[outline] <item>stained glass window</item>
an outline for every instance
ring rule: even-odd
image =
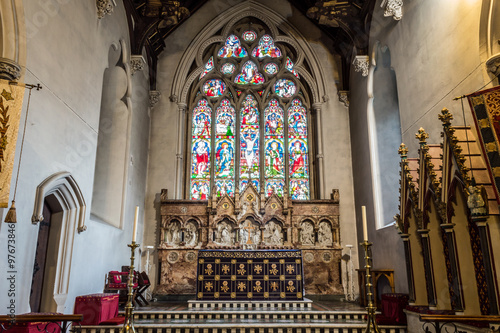
[[[205,63],[205,68],[201,75],[200,74],[200,79],[201,79],[212,70],[214,66],[213,63],[213,57],[210,57],[210,58],[206,64]]]
[[[240,129],[240,179],[246,179],[253,178],[255,181],[260,178],[259,169],[259,127],[260,119],[258,107],[255,98],[251,95],[247,95],[242,104],[242,107],[240,111],[241,124]],[[257,188],[258,188],[260,182],[256,181]],[[240,187],[241,190],[244,189]]]
[[[191,199],[195,199],[206,200],[210,192],[210,162],[211,130],[211,116],[212,111],[205,99],[201,99],[198,103],[197,107],[193,110],[192,143],[191,181]]]
[[[226,40],[225,45],[219,50],[218,55],[219,57],[224,58],[229,58],[233,57],[238,58],[243,58],[247,56],[247,52],[241,45],[241,43],[238,37],[234,35],[230,35]]]
[[[227,36],[224,42],[217,44],[206,54],[199,81],[192,91],[190,154],[190,175],[189,191],[191,200],[206,200],[212,191],[219,197],[225,195],[233,196],[236,190],[242,191],[251,183],[259,192],[263,190],[267,197],[274,195],[283,196],[286,190],[293,200],[306,200],[311,197],[307,108],[310,104],[307,91],[294,64],[296,52],[291,51],[292,47],[284,42],[275,42],[270,34],[256,31],[270,31],[261,25],[258,29],[252,24],[253,29],[242,28]],[[252,50],[250,58],[248,50]]]
[[[288,124],[289,156],[289,164],[290,194],[293,199],[309,199],[309,169],[308,158],[307,125],[306,110],[299,99],[294,99],[288,110]]]

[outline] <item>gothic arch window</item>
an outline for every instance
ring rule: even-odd
[[[281,197],[286,189],[294,200],[306,200],[311,198],[311,169],[310,165],[311,143],[309,137],[311,122],[309,114],[310,104],[310,89],[296,68],[295,63],[303,61],[303,56],[286,38],[282,38],[259,19],[247,17],[235,23],[219,41],[206,47],[202,54],[203,65],[198,67],[201,73],[193,82],[190,93],[189,114],[190,128],[188,168],[189,179],[188,188],[189,198],[193,200],[206,200],[213,190],[218,197],[227,194],[232,197],[237,187],[241,191],[251,182],[258,190],[263,189],[268,197],[274,193]]]

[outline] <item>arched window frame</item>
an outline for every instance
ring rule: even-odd
[[[202,65],[198,69],[201,73],[198,80],[193,82],[190,92],[191,99],[188,104],[187,118],[188,122],[188,155],[186,159],[187,168],[186,173],[189,177],[186,182],[188,199],[206,199],[218,179],[216,172],[216,152],[218,139],[216,127],[217,111],[223,101],[228,99],[235,112],[234,125],[232,157],[234,167],[233,172],[233,186],[228,186],[225,191],[218,188],[217,197],[227,192],[232,197],[236,185],[242,191],[250,179],[259,191],[264,184],[266,196],[274,194],[283,195],[283,189],[272,186],[270,181],[280,183],[294,199],[309,199],[314,188],[312,163],[314,150],[312,146],[311,133],[312,133],[310,91],[307,83],[300,79],[300,75],[293,64],[302,58],[292,46],[284,42],[273,42],[281,51],[281,56],[276,58],[268,57],[258,58],[251,54],[257,48],[263,36],[272,34],[268,28],[259,24],[251,25],[245,30],[242,23],[236,25],[222,40],[215,43],[204,52]],[[258,134],[258,178],[249,176],[241,171],[244,167],[242,163],[243,157],[241,144],[242,108],[243,103],[248,96],[254,99],[259,113]],[[201,181],[192,178],[196,144],[195,139],[195,111],[200,101],[205,101],[211,110],[210,135],[205,135],[210,142],[209,169],[210,185],[207,192],[206,179]],[[282,148],[282,177],[270,176],[265,172],[266,158],[266,150],[268,143],[281,138]],[[283,112],[283,135],[271,135],[266,131],[265,112],[271,105],[271,101],[276,101]],[[290,111],[298,100],[305,112],[306,124],[305,135],[292,137],[288,120]],[[300,145],[302,152],[307,151],[299,157],[304,160],[304,167],[307,178],[291,178],[291,160],[292,143],[296,144],[296,141],[306,141],[308,146]],[[240,86],[234,83],[248,61],[253,62],[266,83],[261,85],[248,84]],[[230,36],[236,36],[247,55],[238,59],[220,57],[219,54]],[[290,96],[280,96],[274,91],[276,83],[282,80],[294,83],[295,93]],[[204,92],[204,87],[210,83],[226,89],[218,96],[210,96]],[[251,42],[244,41],[242,37],[244,31],[255,31],[257,37]],[[230,75],[224,74],[221,67],[228,63],[234,64],[235,69]],[[267,73],[264,69],[270,62],[278,65],[278,73]],[[196,189],[192,195],[191,188],[194,182]]]
[[[245,17],[254,17],[265,23],[275,38],[275,42],[283,41],[293,46],[297,53],[295,68],[300,74],[310,90],[310,102],[313,109],[311,121],[312,131],[309,138],[315,150],[312,154],[314,158],[310,160],[311,172],[311,198],[316,199],[326,198],[324,169],[323,142],[321,124],[323,104],[330,99],[326,92],[326,79],[318,57],[299,30],[290,24],[287,19],[281,14],[254,0],[249,0],[236,5],[232,6],[209,22],[191,41],[189,46],[181,57],[173,78],[170,100],[177,104],[178,109],[177,121],[178,125],[175,167],[174,199],[182,199],[187,197],[188,170],[186,161],[188,157],[188,145],[186,132],[189,128],[188,106],[193,83],[198,79],[204,68],[204,50],[213,43],[222,43],[234,24]]]

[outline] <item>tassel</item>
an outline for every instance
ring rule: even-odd
[[[4,221],[6,223],[17,223],[16,210],[15,206],[15,202],[13,199],[11,207],[7,213],[7,214]]]

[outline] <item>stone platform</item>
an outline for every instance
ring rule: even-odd
[[[137,333],[330,333],[364,333],[366,328],[366,310],[352,303],[332,302],[312,302],[307,300],[300,302],[264,302],[260,301],[242,302],[232,305],[228,302],[217,302],[207,303],[198,301],[181,303],[155,303],[148,307],[144,307],[135,311],[134,320]],[[118,333],[123,326],[83,326],[79,331],[83,333]],[[406,333],[406,326],[379,326],[381,333]]]

